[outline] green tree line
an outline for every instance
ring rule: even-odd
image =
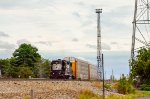
[[[20,45],[19,48],[14,51],[11,58],[4,59],[0,59],[0,66],[2,77],[7,78],[28,78],[29,76],[31,77],[35,77],[48,78],[50,75],[50,67],[51,62],[47,59],[42,58],[40,54],[39,55],[38,50],[37,48],[32,46],[31,44],[26,44],[24,43]]]
[[[139,49],[136,57],[133,61],[132,59],[131,68],[132,66],[131,71],[131,78],[132,78],[138,81],[138,83],[142,84],[146,84],[150,85],[150,48],[141,48],[140,51]]]

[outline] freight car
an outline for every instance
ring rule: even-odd
[[[65,57],[64,60],[59,60],[61,59],[55,60],[53,60],[51,64],[52,68],[51,66],[51,78],[55,78],[55,79],[59,78],[72,79],[90,80],[97,80],[99,79],[97,73],[97,67],[94,65],[93,65],[86,61],[82,60],[72,57]]]

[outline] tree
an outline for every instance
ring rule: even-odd
[[[34,67],[34,63],[35,63],[42,57],[37,53],[38,51],[39,50],[35,47],[31,46],[31,44],[27,44],[23,43],[25,44],[21,44],[18,49],[16,49],[14,53],[13,54],[13,55],[16,60],[16,66],[24,65]]]
[[[18,69],[11,64],[12,61],[13,63],[14,59],[12,58],[8,59],[1,59],[0,61],[0,65],[3,77],[17,77]]]
[[[0,59],[0,70],[2,71],[2,75],[5,77],[11,77],[15,78],[17,77],[24,78],[28,78],[29,76],[36,77],[46,77],[46,78],[50,76],[50,61],[45,59],[42,59],[38,52],[38,49],[35,47],[31,46],[31,44],[27,44],[23,43],[25,44],[21,44],[18,49],[15,50],[13,54],[13,55],[14,56],[9,59]]]
[[[28,78],[28,77],[33,75],[32,71],[31,70],[28,66],[23,65],[22,64],[19,68],[18,76],[22,78]]]
[[[43,72],[43,77],[47,77],[45,78],[50,77],[50,70],[51,72],[50,68],[51,64],[50,66],[51,62],[49,60],[45,60],[42,65],[43,69],[42,74]]]
[[[24,43],[20,45],[19,48],[14,51],[13,56],[13,57],[10,63],[14,66],[17,71],[18,69],[17,75],[24,78],[24,77],[26,78],[27,76],[31,76],[31,73],[33,77],[37,77],[35,76],[36,74],[35,69],[36,69],[35,65],[40,59],[41,61],[41,57],[39,53],[38,54],[38,49],[35,47],[31,46],[31,44],[26,44]]]
[[[141,48],[138,52],[138,54],[134,60],[133,60],[131,65],[132,67],[131,72],[131,76],[134,78],[138,78],[139,79],[141,83],[149,83],[150,85],[150,48]]]
[[[45,59],[41,59],[41,61],[37,62],[36,65],[36,70],[35,68],[36,72],[37,75],[36,76],[41,78],[45,77],[43,78],[48,78],[50,75],[50,70],[51,62],[49,60]]]

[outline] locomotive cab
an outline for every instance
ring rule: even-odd
[[[50,76],[51,74],[50,78],[59,79],[57,78],[62,78],[69,79],[67,78],[72,77],[71,63],[71,62],[65,60],[61,60],[59,59],[57,60],[53,60],[51,63],[51,72]]]

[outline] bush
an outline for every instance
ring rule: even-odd
[[[107,90],[109,91],[112,90],[112,86],[111,85],[106,83],[104,86],[106,89]]]
[[[144,84],[140,86],[140,89],[146,91],[150,91],[150,85],[148,85]]]
[[[143,79],[143,84],[145,84],[150,85],[150,79],[145,79],[144,81]]]
[[[119,93],[124,94],[134,93],[135,91],[135,90],[132,85],[130,81],[123,75],[121,76],[123,77],[121,77],[119,82],[118,85],[117,89]]]
[[[21,67],[20,66],[19,71],[18,73],[21,78],[27,78],[32,75],[32,72],[30,68],[26,66],[27,67],[23,66],[25,67]]]

